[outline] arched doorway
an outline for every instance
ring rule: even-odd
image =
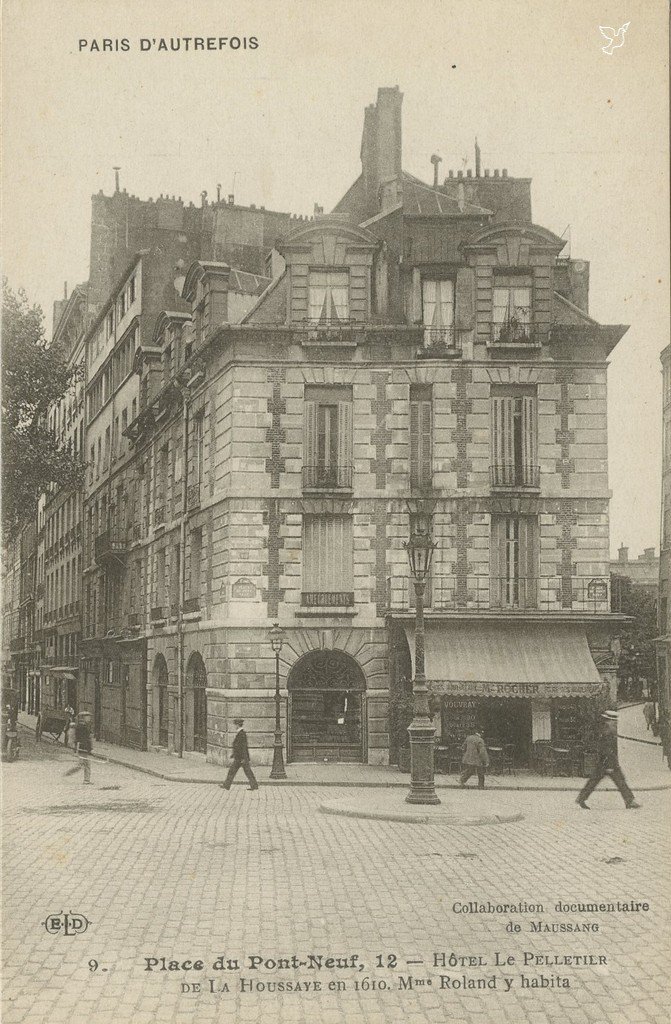
[[[201,655],[195,651],[191,656],[187,665],[185,703],[185,749],[203,753],[207,753],[207,707],[206,692],[207,676],[205,666]]]
[[[307,653],[291,669],[288,679],[288,757],[290,761],[324,761],[361,762],[366,760],[366,708],[365,677],[357,662],[345,652],[320,650]]]
[[[156,720],[154,726],[154,734],[155,740],[159,746],[168,748],[169,739],[169,704],[168,681],[168,670],[166,661],[163,655],[159,654],[155,659],[153,669],[154,701],[154,707],[156,714]]]

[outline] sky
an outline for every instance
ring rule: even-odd
[[[562,236],[570,224],[570,255],[591,262],[590,314],[601,322],[632,325],[612,355],[609,371],[609,452],[612,553],[624,542],[633,557],[659,542],[661,447],[661,382],[659,353],[669,342],[668,24],[666,0],[356,0],[327,4],[321,0],[142,0],[5,0],[3,14],[3,271],[13,287],[23,286],[51,319],[52,301],[88,277],[90,195],[115,188],[113,166],[120,165],[121,187],[144,199],[166,193],[198,203],[201,191],[235,193],[236,202],[311,215],[314,202],[331,209],[358,174],[363,111],[382,86],[399,85],[403,94],[403,168],[431,182],[431,153],[442,155],[441,173],[473,165],[473,139],[478,135],[484,168],[507,168],[511,176],[532,177],[533,220]],[[158,50],[158,41],[197,36],[247,39],[247,46],[212,51]],[[628,24],[623,45],[606,55],[599,27]],[[128,40],[130,49],[102,53],[103,39]],[[140,49],[142,39],[155,40],[148,52]]]

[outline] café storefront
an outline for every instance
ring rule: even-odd
[[[427,622],[425,641],[425,667],[429,689],[439,701],[440,712],[436,716],[437,741],[448,763],[458,763],[464,736],[478,727],[492,753],[492,761],[505,769],[530,769],[550,774],[581,774],[593,756],[599,715],[607,690],[591,655],[585,632],[576,624],[563,623],[457,622]],[[404,625],[410,656],[414,661],[414,632],[412,624]]]

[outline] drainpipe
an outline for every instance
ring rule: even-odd
[[[185,553],[187,510],[188,476],[189,420],[188,391],[186,387],[181,390],[183,405],[182,462],[182,504],[180,526],[180,537],[177,626],[178,648],[178,699],[179,745],[178,750],[179,758],[183,757],[184,745],[184,643],[183,610],[185,587]]]

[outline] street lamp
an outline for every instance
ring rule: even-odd
[[[281,705],[279,659],[284,639],[284,632],[278,623],[274,623],[270,633],[270,643],[275,656],[275,726],[273,760],[270,776],[271,779],[287,779],[284,763],[280,713]]]
[[[412,533],[408,542],[404,546],[408,554],[410,569],[413,576],[416,598],[415,637],[415,670],[413,682],[413,720],[409,728],[411,755],[411,779],[410,790],[406,797],[406,802],[418,804],[440,804],[434,785],[434,745],[435,731],[429,711],[428,694],[425,677],[424,608],[424,593],[434,551],[437,545],[433,542],[427,525],[424,529]]]

